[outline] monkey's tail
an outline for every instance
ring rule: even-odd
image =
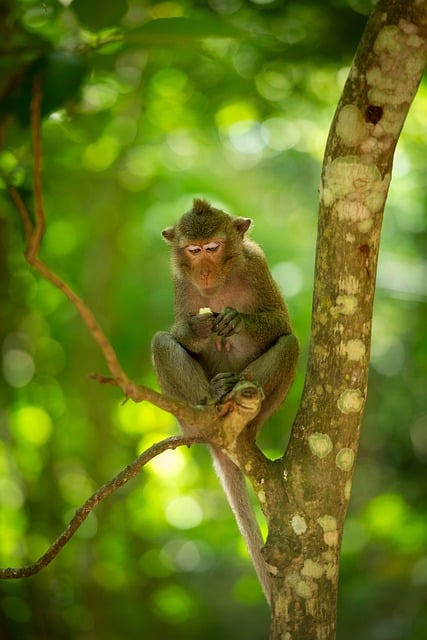
[[[270,605],[271,595],[270,575],[267,568],[265,561],[261,553],[261,549],[264,543],[261,534],[249,497],[244,476],[237,466],[223,453],[217,449],[213,449],[212,452],[214,461],[214,465],[221,482],[229,503],[235,516],[239,529],[245,541],[256,572],[268,604]]]

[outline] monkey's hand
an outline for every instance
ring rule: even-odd
[[[209,393],[214,403],[215,404],[219,404],[222,400],[235,386],[241,379],[241,376],[233,373],[227,372],[216,374],[210,381],[209,384]]]
[[[243,323],[243,319],[240,313],[235,309],[231,307],[225,307],[223,311],[220,312],[214,320],[213,325],[213,330],[218,336],[229,337],[235,333],[239,333],[242,328]]]
[[[194,315],[190,316],[188,321],[191,329],[196,336],[200,338],[208,338],[212,334],[214,317],[212,313],[204,313],[202,314]]]

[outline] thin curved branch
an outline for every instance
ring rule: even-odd
[[[188,438],[174,435],[155,444],[141,454],[131,463],[89,497],[83,505],[79,507],[66,528],[50,546],[46,552],[35,562],[18,568],[6,568],[0,569],[0,579],[14,579],[28,577],[36,574],[52,562],[61,550],[69,541],[97,505],[107,497],[134,478],[147,463],[166,450],[175,449],[180,446],[188,446],[206,442],[200,437],[194,437]]]
[[[31,260],[36,258],[45,227],[45,218],[41,180],[42,160],[41,131],[40,123],[41,117],[42,89],[41,77],[38,73],[34,78],[32,99],[30,109],[32,135],[33,137],[34,159],[34,183],[36,223],[33,232],[30,244],[27,248],[27,259]]]
[[[111,382],[121,388],[126,398],[139,402],[146,400],[180,418],[185,417],[189,422],[193,422],[200,415],[199,411],[153,390],[135,383],[127,376],[120,363],[114,349],[91,310],[67,283],[65,282],[39,258],[40,245],[45,227],[45,215],[42,192],[41,171],[42,167],[41,124],[41,108],[42,90],[40,78],[37,76],[34,81],[31,105],[31,120],[34,160],[34,196],[35,206],[34,219],[17,189],[10,185],[8,191],[22,219],[25,231],[26,245],[25,257],[29,264],[35,268],[41,275],[61,291],[73,305],[86,325],[102,352],[109,370],[112,376]],[[94,379],[104,382],[109,379],[94,375]]]

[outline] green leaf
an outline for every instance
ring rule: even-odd
[[[76,15],[80,23],[93,31],[99,31],[108,27],[118,26],[128,9],[128,5],[127,0],[114,0],[102,3],[102,9],[100,3],[94,2],[90,0],[73,0],[71,8]]]
[[[70,100],[77,97],[82,82],[87,70],[85,63],[82,58],[67,52],[56,52],[41,57],[24,70],[10,90],[3,98],[0,109],[0,116],[15,115],[21,123],[28,126],[30,118],[30,107],[34,78],[40,73],[42,85],[42,116],[45,116],[62,107]]]

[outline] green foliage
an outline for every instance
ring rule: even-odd
[[[372,3],[367,0],[286,3],[234,0],[186,2],[16,0],[2,5],[0,85],[1,96],[0,323],[2,366],[0,396],[0,565],[20,565],[41,555],[88,495],[152,442],[176,432],[173,418],[149,405],[121,405],[120,393],[86,380],[89,372],[107,373],[99,351],[78,316],[62,294],[29,269],[24,260],[22,225],[4,187],[15,184],[27,202],[32,203],[32,156],[28,123],[33,75],[41,71],[43,90],[43,183],[47,225],[42,257],[87,300],[110,338],[127,373],[145,384],[156,386],[148,349],[153,332],[168,327],[172,318],[172,294],[167,251],[159,232],[189,207],[194,196],[206,197],[233,213],[255,218],[254,236],[265,249],[274,274],[286,296],[303,352],[297,381],[286,404],[265,429],[260,442],[274,457],[283,448],[301,392],[309,333],[318,183],[324,143],[346,73]],[[136,480],[100,506],[51,566],[33,579],[0,584],[0,627],[5,638],[201,638],[235,637],[264,638],[268,624],[266,608],[204,448],[162,454]],[[379,273],[369,395],[351,510],[345,533],[341,574],[340,638],[423,638],[425,633],[427,425],[425,394],[427,372],[426,321],[426,196],[424,186],[426,87],[422,85],[399,144],[386,216]]]

